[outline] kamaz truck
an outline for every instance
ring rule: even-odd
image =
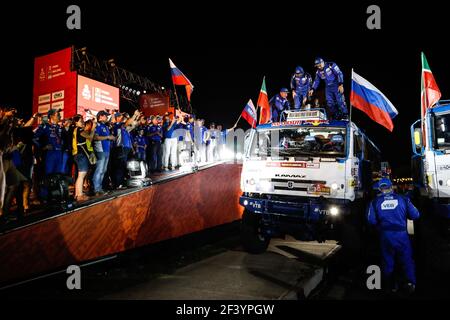
[[[239,202],[244,208],[242,223],[242,242],[245,249],[252,253],[260,253],[266,251],[272,237],[282,237],[288,234],[302,240],[315,240],[322,241],[333,235],[343,223],[353,221],[357,225],[363,224],[365,208],[372,189],[372,173],[380,171],[380,151],[363,132],[351,121],[328,121],[324,109],[313,109],[306,111],[288,111],[284,121],[260,125],[251,132],[245,153],[241,178],[241,188],[243,192]]]
[[[416,226],[419,249],[428,267],[448,271],[450,267],[450,101],[439,101],[434,107],[426,110],[423,121],[419,119],[411,125],[412,157],[412,173],[414,184],[414,200],[422,215]]]

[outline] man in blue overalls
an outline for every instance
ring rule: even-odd
[[[65,161],[68,161],[63,156],[63,128],[59,125],[60,117],[59,111],[51,108],[48,112],[49,123],[41,126],[35,131],[33,142],[38,146],[41,151],[45,151],[45,174],[47,175],[59,173],[62,174],[65,166]]]
[[[333,119],[345,119],[348,117],[348,113],[344,95],[343,74],[339,67],[333,62],[326,62],[321,58],[316,58],[315,62],[315,66],[317,69],[314,82],[313,83],[312,88],[309,93],[310,97],[319,86],[321,80],[323,80],[325,84],[325,92],[327,105]]]
[[[381,245],[382,263],[382,271],[384,279],[390,286],[394,285],[394,278],[393,278],[395,262],[397,261],[401,266],[407,281],[406,289],[411,293],[414,292],[416,283],[415,266],[412,255],[412,250],[407,228],[407,219],[414,220],[418,219],[420,215],[418,211],[408,198],[393,192],[391,181],[387,178],[382,178],[377,185],[381,193],[369,204],[367,218],[369,224],[377,227],[379,232]]]
[[[281,88],[280,93],[274,96],[270,99],[269,104],[271,108],[272,118],[272,122],[278,122],[284,120],[284,114],[283,116],[284,111],[288,111],[290,108],[290,104],[287,98],[289,91],[287,88]]]
[[[292,94],[294,101],[294,106],[295,110],[299,110],[305,104],[308,99],[308,94],[311,88],[312,80],[311,76],[307,73],[305,73],[302,67],[298,66],[295,69],[295,74],[291,78],[291,86]]]

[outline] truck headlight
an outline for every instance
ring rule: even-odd
[[[331,207],[329,211],[331,216],[335,216],[339,215],[339,209],[336,207]]]
[[[333,190],[337,190],[339,187],[337,183],[333,183],[332,185],[331,183],[331,189]]]
[[[446,181],[446,185],[449,187],[450,187],[450,179]]]

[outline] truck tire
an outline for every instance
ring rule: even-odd
[[[242,218],[241,225],[241,242],[245,250],[249,253],[254,254],[258,254],[262,253],[266,251],[270,242],[270,238],[266,236],[261,233],[260,224],[260,217],[248,211],[244,211]]]

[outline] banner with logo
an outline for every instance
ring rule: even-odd
[[[50,109],[61,109],[61,117],[70,117],[76,114],[76,99],[77,73],[71,70],[72,47],[63,50],[43,56],[35,58],[34,71],[33,102],[33,114],[37,112],[44,114]]]
[[[77,113],[82,115],[85,119],[89,119],[97,115],[98,111],[105,110],[111,110],[118,111],[120,110],[119,105],[120,97],[119,88],[79,75],[78,76],[77,109]]]

